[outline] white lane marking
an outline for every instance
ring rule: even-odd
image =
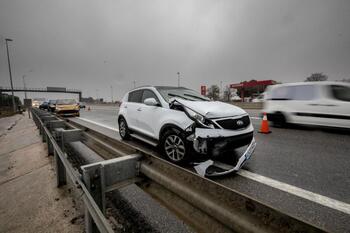
[[[80,117],[77,119],[80,119],[87,122],[92,123],[99,126],[110,129],[114,131],[120,132],[119,131],[119,129],[117,128],[112,127],[107,125],[96,122],[85,118]]]
[[[243,169],[242,169],[236,173],[244,177],[258,182],[280,190],[302,198],[316,203],[342,212],[350,215],[350,204],[343,202],[309,191],[299,188],[295,186],[284,183],[258,174],[253,173]]]
[[[258,174],[253,173],[243,169],[237,172],[241,176],[258,182],[291,194],[327,207],[337,210],[350,215],[350,204],[345,203],[328,197],[299,188],[295,186],[284,183]],[[84,118],[79,117],[79,119],[101,126],[115,131],[119,131],[118,129]]]

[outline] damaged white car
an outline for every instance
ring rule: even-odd
[[[178,164],[188,162],[194,163],[196,171],[201,175],[205,176],[226,174],[240,169],[249,158],[255,149],[256,144],[253,135],[254,130],[248,114],[241,108],[225,103],[216,101],[212,101],[192,90],[181,87],[155,86],[148,86],[135,89],[127,93],[122,100],[118,116],[119,132],[122,139],[136,138],[154,146],[158,146],[166,158],[172,162]],[[243,146],[247,146],[246,150],[240,155],[235,154],[235,149]],[[223,163],[217,158],[229,156],[231,163]],[[217,168],[208,171],[208,167]],[[196,160],[201,157],[203,160]]]

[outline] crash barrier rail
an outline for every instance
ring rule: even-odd
[[[324,232],[326,231],[311,224],[288,215],[243,194],[212,181],[161,159],[139,148],[134,147],[121,141],[103,135],[93,130],[75,126],[46,112],[33,108],[33,118],[41,133],[43,140],[48,143],[48,153],[55,156],[57,179],[57,186],[65,185],[67,175],[75,186],[83,191],[83,199],[86,207],[85,220],[86,232],[111,232],[112,229],[104,215],[106,202],[106,193],[134,183],[174,213],[195,230],[199,232]],[[81,142],[88,147],[92,146],[93,151],[101,151],[101,156],[109,159],[81,166],[82,175],[75,170],[69,162],[66,150],[66,145],[74,142]]]

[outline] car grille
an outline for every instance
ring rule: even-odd
[[[243,117],[234,119],[232,118],[221,120],[216,120],[217,125],[218,124],[224,129],[236,130],[241,129],[248,127],[250,123],[250,119],[249,116],[245,116]]]

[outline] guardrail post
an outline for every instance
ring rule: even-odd
[[[50,132],[54,131],[54,129],[59,128],[64,128],[65,126],[65,124],[63,120],[51,120],[53,121],[48,121],[46,125],[46,126]],[[47,137],[48,149],[48,155],[54,155],[53,146],[50,140],[49,141]]]
[[[104,215],[105,213],[105,196],[103,191],[102,190],[101,170],[99,169],[101,168],[100,164],[96,164],[98,165],[90,166],[89,170],[82,168],[83,174],[83,180],[89,192],[95,201],[98,206],[101,210]],[[85,210],[85,225],[87,233],[99,232],[96,227],[88,210]]]
[[[60,128],[65,128],[65,122],[62,120],[56,120],[58,119],[50,121],[49,121],[47,126],[50,132],[52,132],[55,130],[53,129]]]
[[[48,148],[47,146],[48,152],[48,157],[50,155],[54,155],[54,150],[53,146],[48,137],[47,135],[47,144]]]
[[[66,171],[64,165],[58,155],[56,150],[54,150],[54,158],[56,170],[57,176],[56,175],[57,180],[56,184],[58,188],[59,187],[65,185],[66,185]]]
[[[46,126],[47,122],[52,120],[56,120],[57,118],[53,116],[49,116],[45,115],[42,117],[41,118],[41,119],[43,123],[42,127],[41,125],[41,130],[42,140],[43,142],[47,142],[47,136],[44,129],[44,126]]]
[[[65,144],[69,142],[80,141],[82,137],[82,130],[80,129],[72,129],[66,130],[61,128],[57,128],[56,130],[55,128],[56,137],[60,142],[60,146],[64,152],[65,150]]]
[[[106,202],[105,197],[105,193],[133,183],[137,180],[136,177],[138,175],[139,163],[138,161],[141,155],[129,155],[123,157],[117,158],[82,166],[81,167],[83,173],[83,177],[82,177],[86,187],[97,204],[101,210],[104,215]],[[85,223],[87,233],[93,232],[97,232],[97,229],[88,211],[85,211]]]
[[[57,128],[56,130],[55,128],[57,142],[60,146],[63,152],[65,151],[65,143],[73,141],[77,141],[81,139],[81,136],[82,130],[74,129],[70,130],[66,130],[61,128]],[[56,166],[57,176],[57,187],[59,187],[66,184],[66,171],[64,166],[62,162],[57,154],[57,151],[54,150],[54,157]],[[61,123],[53,123],[58,125],[55,126],[57,126]]]

